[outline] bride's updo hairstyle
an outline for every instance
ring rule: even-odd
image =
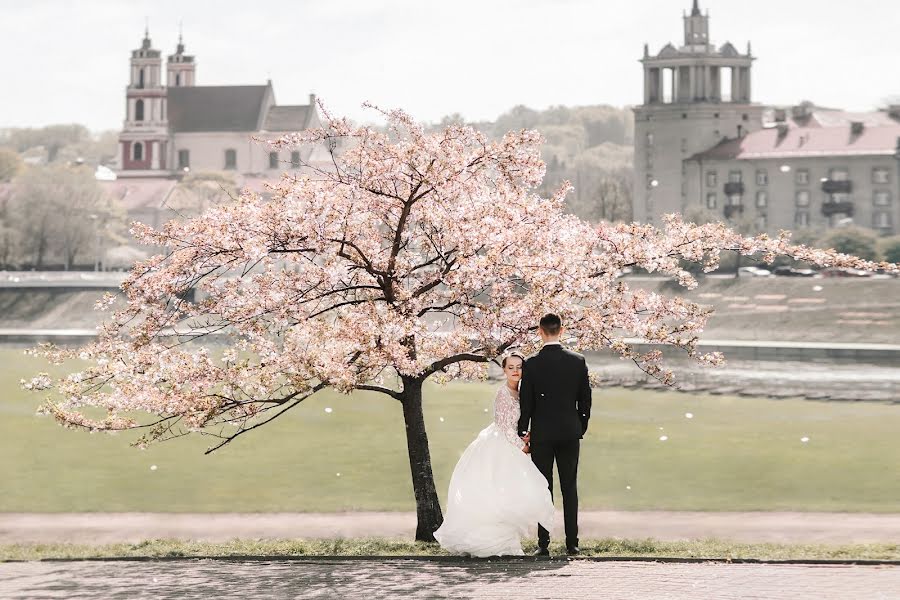
[[[518,358],[522,361],[523,365],[525,361],[525,357],[521,354],[517,352],[512,352],[504,355],[502,359],[501,366],[503,368],[505,368],[508,360],[511,358]]]

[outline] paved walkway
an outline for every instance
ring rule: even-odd
[[[110,543],[166,538],[217,542],[237,538],[245,539],[371,537],[412,538],[415,530],[415,514],[402,512],[353,512],[349,513],[264,513],[250,514],[228,513],[200,514],[186,513],[82,513],[74,514],[0,513],[0,543],[39,542]],[[611,537],[635,539],[653,538],[666,541],[714,538],[745,542],[823,543],[896,543],[900,538],[900,514],[753,512],[646,512],[588,511],[580,514],[581,537],[585,539]],[[559,539],[562,533],[562,511],[558,511],[554,536]]]
[[[0,597],[11,599],[78,598],[130,599],[243,598],[397,599],[436,599],[443,598],[588,600],[593,599],[692,600],[735,599],[900,600],[900,566],[828,566],[732,564],[716,563],[688,564],[644,562],[546,561],[525,560],[444,562],[411,560],[333,560],[235,561],[190,559],[173,561],[54,562],[0,563]]]

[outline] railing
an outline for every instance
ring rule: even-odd
[[[852,216],[854,211],[854,203],[851,201],[827,201],[822,204],[822,214],[827,217],[829,217],[835,214],[845,214],[848,216]]]
[[[852,182],[849,180],[837,180],[825,179],[822,183],[821,189],[826,193],[832,194],[835,193],[848,193],[852,192]]]
[[[743,182],[726,182],[724,185],[724,192],[726,196],[743,195],[744,191],[744,186]]]
[[[743,205],[737,204],[726,204],[724,207],[724,215],[726,219],[731,219],[734,214],[743,214],[744,209]]]

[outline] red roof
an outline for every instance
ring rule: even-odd
[[[716,146],[693,156],[691,160],[742,160],[828,156],[892,156],[897,152],[900,141],[900,124],[883,113],[848,113],[840,111],[816,111],[807,122],[806,126],[801,126],[795,121],[776,127],[769,127],[747,134],[741,138],[725,139]],[[853,132],[852,126],[854,122],[862,123],[862,130],[858,134]]]

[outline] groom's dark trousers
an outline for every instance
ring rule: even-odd
[[[548,481],[548,488],[553,492],[553,463],[557,465],[563,502],[566,539],[566,546],[578,546],[578,521],[577,474],[579,458],[580,441],[587,429],[591,407],[591,393],[585,357],[555,344],[546,344],[539,353],[525,361],[520,389],[520,407],[519,434],[523,435],[530,430],[532,461]],[[549,545],[549,532],[539,525],[538,542],[543,549]]]
[[[567,547],[578,546],[578,517],[577,474],[580,446],[580,439],[552,442],[531,442],[531,453],[532,461],[548,481],[548,485],[552,495],[553,489],[553,466],[556,462],[563,502],[565,533]],[[541,548],[547,548],[550,540],[550,533],[542,526],[538,524],[538,543]]]

